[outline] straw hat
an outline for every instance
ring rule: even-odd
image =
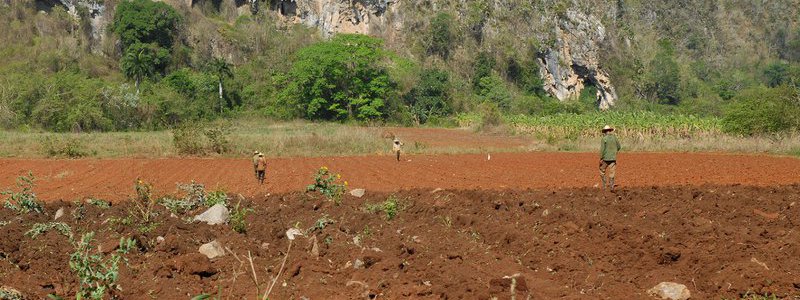
[[[602,132],[613,131],[615,130],[610,126],[608,125],[605,125],[602,130]]]

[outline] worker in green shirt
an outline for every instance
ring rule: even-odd
[[[614,181],[616,169],[616,160],[617,152],[622,149],[618,140],[613,133],[614,129],[607,124],[602,130],[603,136],[601,141],[600,160],[599,168],[601,179],[603,185],[602,189],[605,189],[608,183],[609,190],[614,191]]]

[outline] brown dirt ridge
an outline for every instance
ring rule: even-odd
[[[311,181],[315,170],[323,166],[341,174],[351,187],[384,192],[418,188],[425,189],[518,189],[537,188],[542,189],[591,187],[598,183],[597,153],[554,153],[533,152],[447,155],[410,155],[397,162],[390,156],[371,156],[268,159],[267,185],[257,186],[249,159],[207,158],[140,159],[89,159],[67,160],[35,159],[0,159],[0,187],[12,187],[16,177],[31,171],[37,178],[36,192],[43,200],[69,200],[92,197],[115,201],[128,199],[133,192],[132,186],[137,177],[153,183],[158,193],[173,193],[178,183],[187,183],[193,180],[214,189],[221,189],[250,198],[273,194],[282,194],[303,190]],[[696,153],[620,153],[617,184],[624,188],[637,187],[714,184],[725,185],[773,186],[800,183],[800,159],[789,157]]]
[[[289,242],[284,231],[295,226],[303,231],[288,255],[285,271],[278,280],[270,299],[492,299],[651,299],[644,291],[664,280],[687,284],[694,299],[736,298],[746,292],[771,293],[784,298],[800,294],[800,205],[800,185],[761,187],[707,185],[694,187],[659,187],[627,188],[613,194],[589,188],[550,190],[413,190],[391,193],[368,193],[363,199],[345,195],[341,205],[310,194],[297,193],[256,198],[246,203],[256,209],[247,219],[250,231],[237,235],[226,225],[189,224],[159,209],[158,226],[143,234],[132,226],[116,225],[107,219],[126,214],[132,202],[123,202],[106,209],[86,205],[81,219],[74,218],[75,203],[49,202],[45,214],[14,215],[8,210],[0,210],[0,220],[12,221],[0,228],[0,285],[13,287],[35,299],[44,299],[49,292],[68,297],[76,292],[78,282],[67,266],[72,246],[54,229],[34,239],[23,235],[35,222],[48,222],[59,207],[67,208],[61,220],[78,232],[95,231],[102,252],[111,252],[121,236],[132,236],[140,245],[128,255],[129,262],[120,269],[121,290],[112,292],[121,299],[188,299],[203,292],[222,293],[224,299],[254,299],[278,272]],[[390,220],[382,213],[370,212],[364,208],[391,197],[399,200],[400,208],[395,218]],[[214,240],[231,250],[224,256],[210,260],[197,253],[199,245]],[[248,251],[252,255],[258,286],[246,259]],[[314,226],[322,217],[331,220],[323,227]]]

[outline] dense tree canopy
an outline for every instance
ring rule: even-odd
[[[124,49],[137,43],[154,43],[163,48],[170,48],[173,44],[178,24],[180,23],[181,19],[180,15],[170,6],[163,2],[156,2],[149,0],[124,0],[117,5],[112,29],[120,38]]]
[[[299,51],[295,62],[288,74],[288,84],[282,95],[284,102],[295,106],[301,116],[310,119],[340,120],[349,119],[365,120],[383,117],[386,98],[390,96],[393,90],[393,85],[384,65],[385,55],[382,49],[382,41],[368,36],[351,34],[340,34],[328,41],[316,43]]]

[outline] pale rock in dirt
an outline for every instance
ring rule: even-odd
[[[62,207],[57,210],[54,216],[54,220],[58,220],[60,218],[64,215],[64,208]]]
[[[351,195],[357,198],[360,198],[364,196],[365,194],[365,189],[354,189],[350,191],[350,193]]]
[[[164,242],[165,240],[166,239],[162,236],[158,236],[156,239],[157,243],[159,243],[159,244]]]
[[[320,255],[318,242],[316,236],[313,236],[310,238],[311,242],[311,248],[310,253],[315,257],[319,257],[319,255]]]
[[[677,300],[686,300],[691,297],[691,293],[685,285],[677,283],[671,282],[662,282],[647,291],[648,294],[655,297],[659,297],[660,299]]]
[[[225,254],[225,250],[222,246],[218,241],[214,240],[214,241],[201,245],[199,249],[199,252],[204,255],[210,259],[212,259],[226,255]]]
[[[204,222],[210,225],[224,224],[228,221],[230,214],[228,209],[222,204],[218,204],[213,206],[201,214],[194,217],[193,221],[197,221]]]
[[[358,259],[356,259],[353,264],[353,268],[355,269],[359,269],[363,267],[364,266],[364,262],[362,260]]]

